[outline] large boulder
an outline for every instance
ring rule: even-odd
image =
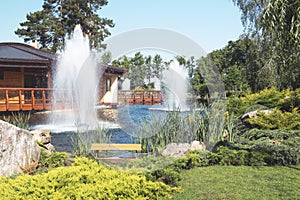
[[[190,145],[189,149],[187,150],[206,150],[206,146],[203,142],[197,141],[193,141]]]
[[[194,141],[190,143],[192,144],[186,143],[172,143],[168,144],[164,150],[162,151],[162,155],[165,156],[178,157],[182,157],[186,155],[188,150],[205,150],[206,148],[205,144],[203,142],[195,141]]]
[[[29,172],[33,171],[37,164],[39,159],[40,153],[40,146],[36,143],[32,133],[26,130],[17,127],[4,121],[0,120],[0,176],[11,176],[11,175],[25,172]]]
[[[190,146],[190,144],[186,143],[170,143],[170,145],[169,143],[163,151],[162,150],[162,154],[163,156],[180,157],[185,156],[185,154],[189,148]]]

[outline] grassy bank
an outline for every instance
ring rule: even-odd
[[[173,199],[183,200],[216,199],[292,199],[299,199],[300,195],[300,167],[296,168],[292,168],[279,166],[273,167],[260,167],[238,166],[214,166],[210,167],[205,167],[188,170],[183,172],[183,178],[179,185],[183,188],[183,192],[176,195]]]

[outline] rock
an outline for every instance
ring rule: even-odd
[[[254,110],[256,111],[249,112],[244,114],[241,118],[243,120],[250,118],[255,118],[260,114],[258,113],[270,114],[274,111],[271,110]]]
[[[26,172],[31,172],[36,166],[38,162],[40,155],[40,149],[39,145],[35,141],[33,135],[29,131],[21,129],[4,121],[0,120],[0,176],[12,176],[10,175]]]
[[[51,142],[51,134],[49,130],[33,130],[35,131],[31,131],[31,133],[33,136],[34,140],[36,140],[41,143],[43,144],[47,144]]]
[[[202,142],[197,141],[193,141],[190,146],[188,150],[206,150],[206,147],[204,143]]]
[[[181,157],[186,156],[187,152],[187,151],[192,150],[206,150],[206,147],[204,143],[202,142],[197,141],[193,141],[191,144],[185,143],[171,143],[166,146],[166,148],[162,151],[162,155],[165,156],[177,157]]]
[[[190,146],[190,144],[186,143],[170,143],[170,145],[169,143],[163,151],[162,150],[162,154],[163,156],[180,157],[185,156],[185,154],[189,148]]]
[[[46,148],[47,152],[51,154],[51,153],[55,152],[55,147],[50,143],[44,145]]]

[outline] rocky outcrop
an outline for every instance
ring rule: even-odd
[[[31,131],[32,137],[33,135],[33,139],[43,145],[43,146],[47,151],[49,153],[53,153],[55,150],[54,146],[51,143],[51,134],[49,130],[33,130],[35,131]]]
[[[36,143],[32,133],[26,130],[21,129],[4,121],[0,120],[0,176],[12,176],[10,175],[26,172],[30,172],[32,168],[35,168],[38,162],[40,154],[40,146]]]
[[[162,155],[165,156],[178,157],[182,157],[186,155],[187,151],[192,150],[205,150],[206,148],[205,144],[202,142],[197,141],[193,141],[191,144],[187,143],[172,143],[168,144],[164,150],[162,151]]]

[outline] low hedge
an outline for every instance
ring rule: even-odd
[[[124,172],[106,167],[86,158],[77,158],[71,167],[61,167],[51,170],[47,173],[43,173],[31,176],[29,175],[22,175],[14,177],[0,177],[0,195],[2,199],[53,199],[51,200],[60,199],[117,199],[160,199],[170,197],[172,193],[178,190],[167,185],[161,182],[154,182],[146,180],[145,176]]]

